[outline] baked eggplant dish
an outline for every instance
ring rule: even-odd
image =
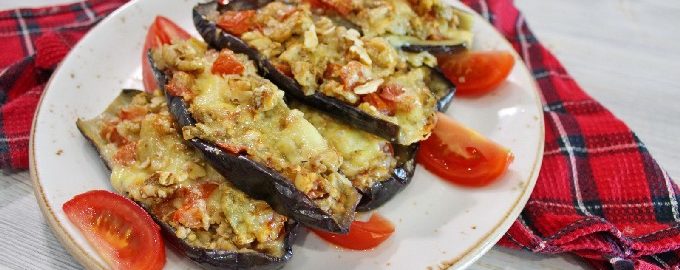
[[[134,90],[124,90],[102,114],[90,120],[78,120],[77,125],[82,134],[92,143],[111,172],[111,184],[118,193],[125,195],[142,206],[160,226],[168,241],[178,250],[205,267],[227,269],[278,269],[292,256],[291,243],[297,223],[274,211],[266,202],[250,197],[236,188],[206,162],[205,158],[182,139],[177,126],[167,109],[165,98],[160,93],[150,94]]]
[[[437,62],[435,57],[427,52],[410,52],[396,49],[383,37],[364,35],[356,29],[346,27],[328,17],[313,13],[308,3],[293,4],[280,1],[232,1],[227,5],[219,5],[215,2],[196,6],[194,10],[194,22],[204,39],[215,48],[228,48],[240,53],[244,53],[257,62],[260,74],[268,78],[292,97],[323,111],[344,122],[402,145],[410,145],[428,137],[436,121],[436,99],[425,82],[430,81]]]
[[[415,169],[414,157],[415,151],[407,152],[403,146],[398,146],[400,151],[395,152],[393,145],[389,141],[370,133],[355,128],[333,118],[326,114],[299,102],[293,101],[289,105],[303,112],[305,117],[343,157],[343,162],[339,170],[351,181],[353,186],[362,194],[362,199],[357,207],[357,211],[367,211],[375,208],[386,202],[405,187],[410,181]]]
[[[301,111],[289,108],[284,101],[284,94],[276,85],[258,75],[254,64],[246,55],[233,53],[230,49],[212,50],[206,44],[193,38],[185,41],[179,41],[150,50],[150,60],[159,85],[167,95],[170,111],[182,128],[182,136],[203,153],[216,169],[247,194],[255,198],[267,201],[278,212],[298,221],[307,226],[331,232],[346,233],[354,217],[355,208],[361,197],[348,178],[338,172],[342,163],[342,157],[304,117]]]
[[[385,37],[391,44],[404,50],[417,52],[426,51],[433,53],[453,53],[464,50],[471,46],[473,35],[471,30],[473,19],[471,14],[443,3],[439,0],[355,0],[351,1],[339,0],[292,0],[300,3],[309,2],[313,7],[314,12],[326,15],[340,21],[346,21],[345,25],[352,25],[368,37]]]

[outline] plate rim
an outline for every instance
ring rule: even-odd
[[[529,79],[538,112],[539,145],[537,149],[532,167],[521,194],[512,204],[512,206],[491,230],[484,235],[473,245],[454,258],[436,263],[440,269],[464,269],[476,261],[495,245],[512,225],[526,204],[536,184],[542,163],[545,143],[545,125],[541,92],[535,79],[522,57],[513,49],[511,53],[515,59],[520,59],[520,72],[524,73]],[[45,93],[49,90],[55,76],[51,76],[46,85],[39,99],[35,113],[32,120],[29,143],[29,174],[32,181],[34,193],[39,207],[49,226],[59,242],[68,252],[77,261],[87,269],[107,269],[107,267],[101,264],[74,241],[70,234],[66,231],[63,224],[57,219],[51,206],[49,205],[41,183],[36,163],[34,142],[38,116],[40,114]],[[99,25],[107,23],[119,13],[138,3],[140,0],[134,0],[123,5],[110,14],[81,38],[81,40],[88,38]],[[501,42],[511,48],[515,48],[499,31],[478,13],[465,5],[465,7],[470,13],[492,29],[495,33],[501,37]],[[75,50],[80,46],[80,42],[70,50],[64,59],[68,59]],[[57,74],[60,64],[53,74]]]

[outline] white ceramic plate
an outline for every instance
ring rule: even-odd
[[[543,151],[543,128],[542,109],[535,82],[516,54],[517,62],[507,82],[491,95],[473,99],[456,99],[447,113],[494,140],[512,149],[516,157],[507,174],[497,183],[485,188],[466,189],[448,184],[421,168],[417,170],[411,185],[378,211],[396,224],[396,232],[388,241],[374,250],[358,252],[339,249],[322,241],[314,235],[302,232],[294,246],[294,256],[286,269],[419,269],[445,267],[456,269],[468,266],[496,243],[516,218],[527,200],[536,180]],[[75,195],[94,189],[111,189],[108,180],[108,173],[93,149],[77,130],[75,122],[78,117],[89,118],[100,113],[122,88],[139,88],[141,84],[141,50],[146,30],[156,14],[163,14],[195,34],[191,21],[191,11],[194,1],[165,1],[139,0],[127,4],[95,27],[71,52],[54,75],[43,96],[33,124],[30,152],[31,172],[38,201],[55,234],[74,257],[87,268],[105,268],[104,262],[65,216],[61,205]],[[479,16],[475,15],[476,49],[500,49],[512,51],[511,46],[487,23]],[[183,269],[194,266],[189,260],[169,251],[166,269]]]

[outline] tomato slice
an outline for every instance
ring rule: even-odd
[[[165,263],[165,250],[159,227],[145,211],[138,205],[126,198],[105,190],[94,190],[76,196],[63,204],[63,210],[69,219],[84,235],[89,242],[113,269],[162,269]]]
[[[355,250],[367,250],[378,246],[390,237],[395,230],[393,224],[388,220],[378,214],[373,214],[367,222],[359,221],[354,221],[350,226],[350,230],[348,234],[337,234],[316,230],[311,230],[320,237],[329,242],[344,248]]]
[[[240,36],[244,33],[249,31],[253,26],[252,19],[256,14],[256,10],[244,10],[242,11],[227,11],[220,15],[217,20],[216,24],[221,28],[226,31],[234,35]]]
[[[457,86],[457,95],[482,95],[494,89],[502,83],[507,77],[513,68],[515,61],[513,56],[509,52],[503,51],[470,51],[454,54],[438,55],[438,60],[439,66],[446,77]]]
[[[492,182],[504,173],[513,159],[513,155],[509,150],[441,113],[438,113],[438,121],[430,137],[421,143],[417,156],[417,162],[423,165],[426,169],[451,182],[465,186],[483,186]]]
[[[149,62],[148,61],[148,52],[150,48],[154,48],[164,44],[169,44],[174,40],[185,40],[190,38],[190,34],[166,17],[161,16],[157,16],[154,21],[149,27],[146,37],[145,43],[142,52],[142,62],[143,82],[145,90],[149,92],[154,91],[157,87],[153,73]]]
[[[244,65],[234,56],[233,52],[226,50],[222,50],[219,54],[217,58],[214,62],[210,71],[214,74],[220,74],[224,75],[233,74],[242,74],[245,69]]]

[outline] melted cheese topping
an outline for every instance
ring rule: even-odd
[[[165,223],[170,225],[176,231],[176,236],[196,247],[234,251],[251,250],[266,253],[277,257],[283,255],[286,217],[278,214],[265,202],[253,199],[236,189],[207,163],[197,151],[184,144],[168,111],[164,97],[160,95],[139,94],[132,99],[131,104],[124,105],[118,111],[106,113],[88,123],[96,126],[101,142],[101,153],[112,168],[111,183],[115,190],[142,204]]]
[[[388,36],[393,35],[414,37],[424,40],[453,40],[470,43],[472,42],[472,19],[471,15],[443,3],[439,0],[352,0],[351,5],[351,11],[344,17],[360,26],[363,32],[368,36]]]
[[[389,142],[377,136],[352,127],[337,120],[327,115],[299,103],[293,103],[292,106],[304,112],[305,118],[314,125],[317,129],[342,156],[344,161],[340,168],[341,172],[349,178],[354,186],[359,190],[366,191],[375,183],[389,179],[392,171],[395,167],[397,162],[391,151],[391,146]]]
[[[417,54],[398,51],[389,44],[385,38],[364,36],[354,29],[349,29],[334,22],[327,17],[312,15],[309,4],[291,5],[275,1],[257,10],[253,18],[254,30],[242,34],[241,39],[257,50],[273,63],[279,70],[295,79],[305,93],[309,95],[319,92],[351,104],[373,116],[393,123],[400,126],[399,143],[407,145],[424,139],[429,136],[435,117],[434,98],[417,74],[418,70],[436,65],[436,58],[427,52]],[[384,98],[385,88],[392,86],[400,89],[396,95]]]
[[[189,94],[183,95],[189,104],[189,110],[197,122],[196,127],[184,127],[183,132],[185,139],[197,137],[211,142],[231,152],[245,153],[249,158],[275,170],[294,183],[297,189],[304,193],[322,209],[339,219],[353,213],[355,203],[358,199],[358,195],[348,179],[338,172],[343,159],[305,118],[300,111],[288,108],[283,99],[283,92],[269,81],[257,75],[254,64],[244,55],[233,55],[244,68],[243,74],[216,75],[211,72],[211,68],[218,52],[205,50],[204,46],[193,40],[164,46],[153,52],[154,61],[164,68],[171,71],[173,78],[185,78],[182,84]],[[189,68],[176,64],[178,58],[186,62],[198,63]]]

